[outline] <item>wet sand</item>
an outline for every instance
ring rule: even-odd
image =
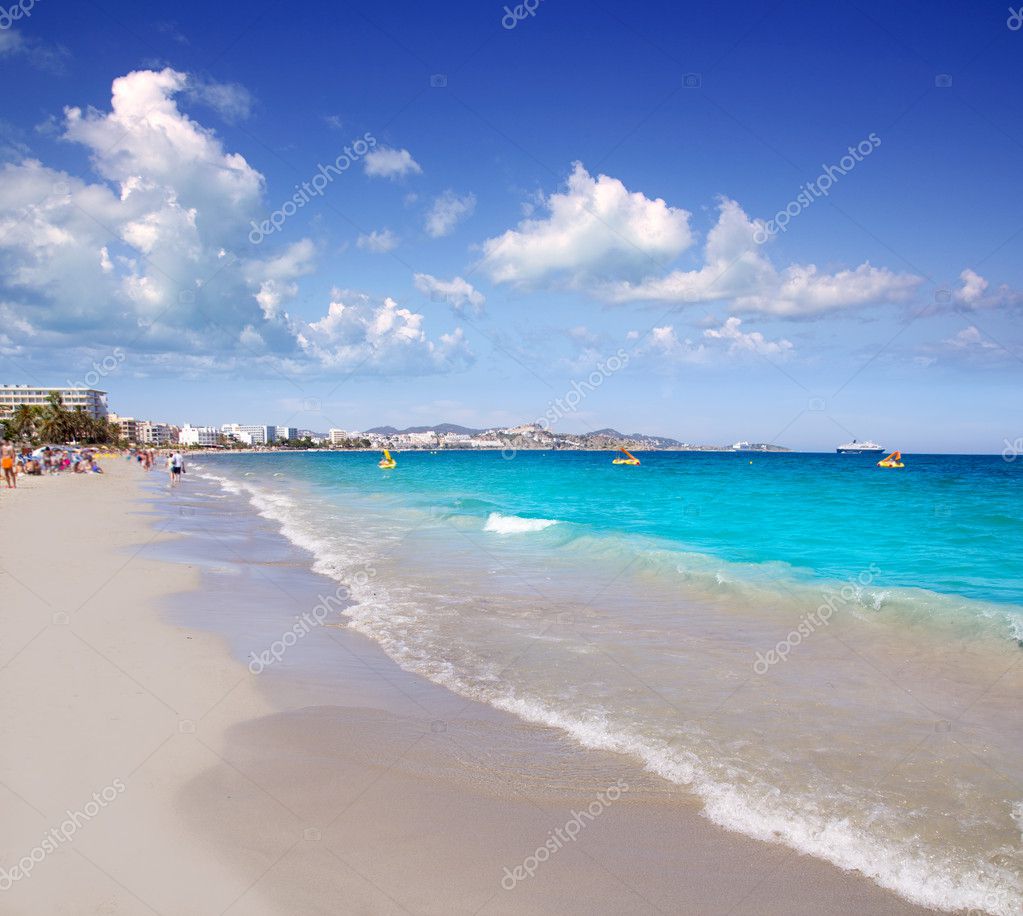
[[[0,608],[4,637],[0,650],[0,705],[5,726],[0,758],[0,911],[6,913],[667,913],[746,914],[923,912],[860,877],[774,844],[758,843],[712,825],[670,785],[621,756],[580,750],[558,734],[462,698],[396,667],[375,644],[344,628],[334,613],[296,639],[279,660],[254,674],[244,659],[269,647],[337,585],[306,570],[308,559],[241,503],[211,504],[188,478],[179,492],[167,494],[163,477],[116,460],[105,476],[23,480],[23,490],[0,493]]]

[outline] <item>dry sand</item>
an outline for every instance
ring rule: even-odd
[[[22,478],[19,491],[0,491],[0,716],[0,912],[5,914],[610,913],[791,914],[885,914],[921,912],[866,880],[792,851],[725,832],[703,819],[678,791],[622,757],[579,751],[558,735],[470,702],[396,668],[376,646],[353,633],[323,626],[310,634],[283,669],[254,676],[214,631],[253,622],[285,628],[326,582],[286,564],[267,563],[218,579],[195,564],[168,561],[173,513],[148,511],[137,466],[111,460],[106,476]],[[512,872],[549,839],[556,850],[509,890]],[[302,673],[302,652],[330,660]],[[628,785],[616,800],[608,787]]]

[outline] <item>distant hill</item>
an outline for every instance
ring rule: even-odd
[[[625,440],[645,442],[660,448],[668,449],[684,444],[679,441],[671,438],[647,435],[639,433],[625,434],[612,428],[605,428],[584,434],[589,437],[602,437],[614,440]]]
[[[379,435],[390,436],[404,434],[434,432],[442,434],[449,433],[468,435],[476,435],[484,431],[479,429],[468,428],[457,424],[445,423],[434,426],[417,426],[405,428],[400,430],[392,426],[375,427],[365,431],[369,433]]]
[[[625,447],[640,450],[730,451],[735,447],[728,445],[695,445],[667,437],[636,433],[627,434],[613,428],[604,428],[581,434],[553,432],[539,423],[526,423],[514,427],[478,429],[450,423],[444,423],[434,426],[414,426],[403,429],[388,425],[367,429],[366,434],[387,437],[406,434],[433,433],[441,435],[450,433],[478,438],[477,446],[492,447],[513,444],[515,448],[531,449],[538,448],[602,449]],[[785,447],[768,444],[743,444],[743,451],[788,451]]]

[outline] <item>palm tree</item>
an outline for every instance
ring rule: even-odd
[[[14,441],[21,441],[26,440],[34,443],[38,440],[39,428],[42,424],[44,409],[38,406],[24,405],[18,405],[11,417],[3,421],[5,438]]]
[[[72,413],[64,408],[62,397],[58,391],[51,391],[47,396],[47,406],[42,409],[43,416],[39,431],[44,439],[55,442],[65,442],[74,438],[77,431],[80,427]]]

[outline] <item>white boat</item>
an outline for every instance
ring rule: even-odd
[[[876,453],[884,452],[885,450],[881,445],[869,440],[860,442],[855,439],[851,442],[840,445],[836,448],[836,452],[840,454],[853,454]]]

